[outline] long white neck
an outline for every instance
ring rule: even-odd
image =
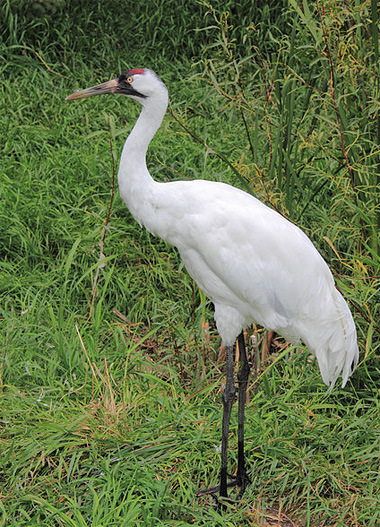
[[[146,166],[146,154],[149,144],[160,125],[164,116],[168,102],[166,87],[162,92],[148,98],[142,102],[143,108],[137,121],[132,131],[126,141],[122,153],[119,167],[118,178],[120,194],[132,214],[140,224],[144,224],[144,216],[146,196],[150,194],[152,186],[156,185]]]

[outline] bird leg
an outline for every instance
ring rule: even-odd
[[[228,440],[231,411],[236,395],[236,391],[234,383],[234,346],[226,346],[226,385],[222,395],[223,407],[222,441],[221,458],[220,485],[202,490],[197,493],[197,497],[205,495],[212,495],[216,499],[215,493],[219,493],[222,498],[228,498],[227,488],[236,486],[240,486],[239,499],[241,498],[247,485],[250,481],[246,472],[245,466],[244,445],[244,419],[246,396],[250,368],[244,342],[244,336],[242,332],[238,338],[238,344],[240,368],[238,374],[238,467],[236,477],[230,477],[227,471],[227,462]],[[218,509],[224,506],[218,503]],[[228,475],[232,480],[227,481]]]
[[[227,463],[228,441],[230,419],[232,406],[235,400],[236,392],[234,381],[234,346],[226,346],[226,384],[222,395],[223,407],[222,435],[221,458],[220,486],[219,493],[221,497],[227,498],[228,494],[227,491]]]
[[[225,388],[222,394],[223,408],[222,436],[221,455],[220,484],[217,486],[198,491],[196,495],[198,497],[206,495],[211,495],[218,501],[215,495],[218,492],[223,499],[228,497],[227,489],[236,485],[238,481],[233,477],[231,481],[227,482],[228,473],[227,472],[227,462],[228,440],[230,419],[232,406],[236,397],[236,391],[234,383],[234,346],[226,346],[226,383]],[[218,502],[217,508],[220,510],[223,506]]]
[[[238,379],[238,463],[236,483],[240,488],[239,495],[239,499],[241,498],[247,485],[250,481],[246,471],[245,465],[244,442],[244,424],[245,410],[246,396],[250,367],[244,341],[244,335],[242,331],[238,338],[238,344],[240,368],[237,375]]]

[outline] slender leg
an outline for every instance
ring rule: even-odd
[[[250,481],[247,475],[245,467],[244,440],[244,421],[245,411],[246,395],[250,368],[244,342],[244,335],[242,331],[238,338],[239,357],[240,367],[237,377],[238,377],[238,465],[236,481],[237,485],[240,487],[239,498],[241,498],[247,485]]]
[[[227,462],[228,440],[230,419],[232,406],[234,402],[236,393],[234,382],[234,346],[226,346],[226,385],[222,395],[223,405],[222,439],[221,458],[220,487],[220,497],[227,497]]]
[[[197,497],[210,494],[214,496],[217,491],[222,498],[227,498],[228,494],[227,489],[236,485],[240,487],[239,498],[241,498],[247,485],[250,481],[246,472],[245,466],[244,449],[244,418],[247,386],[250,368],[244,342],[244,336],[242,332],[238,338],[239,356],[240,368],[238,374],[238,394],[239,398],[238,409],[238,463],[237,476],[228,482],[227,461],[229,428],[232,406],[235,400],[236,395],[236,391],[234,383],[234,346],[226,346],[226,385],[222,395],[223,407],[222,438],[221,461],[220,482],[219,486],[209,488],[198,492]],[[219,509],[224,506],[219,504]]]
[[[228,443],[229,429],[232,406],[235,400],[236,392],[234,381],[234,346],[226,346],[226,384],[222,395],[223,407],[222,435],[221,458],[221,462],[220,481],[218,486],[209,488],[197,492],[197,497],[211,494],[216,499],[217,499],[215,495],[217,492],[223,498],[227,498],[228,494],[227,489],[236,485],[237,481],[236,477],[227,483],[227,465]],[[223,504],[218,503],[218,511],[225,508]]]

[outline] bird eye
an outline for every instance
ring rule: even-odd
[[[131,84],[133,81],[133,77],[131,76],[129,76],[126,80],[127,83]]]

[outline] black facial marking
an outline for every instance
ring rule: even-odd
[[[141,93],[134,89],[132,83],[128,82],[127,81],[128,78],[132,77],[129,72],[125,72],[121,74],[120,74],[118,78],[118,88],[117,92],[124,95],[138,97],[143,98],[147,98],[147,96]]]

